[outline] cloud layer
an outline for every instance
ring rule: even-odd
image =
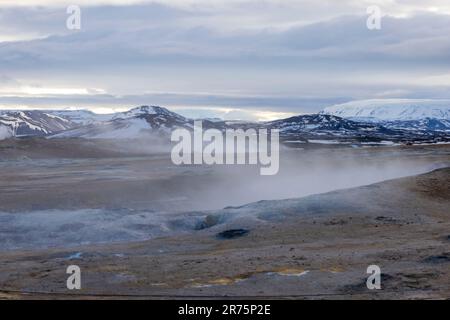
[[[380,98],[450,98],[450,4],[446,1],[402,1],[398,0],[358,1],[305,0],[293,1],[258,0],[210,1],[199,0],[179,1],[78,1],[82,9],[82,28],[78,31],[66,30],[66,1],[27,1],[25,6],[0,5],[0,105],[66,105],[115,106],[119,104],[163,104],[171,106],[211,106],[268,110],[279,112],[311,112],[330,104],[353,99]],[[366,7],[378,3],[384,14],[381,30],[368,30],[366,26]]]

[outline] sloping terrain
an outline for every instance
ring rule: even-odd
[[[11,136],[44,136],[55,133],[71,129],[77,126],[76,124],[67,119],[44,112],[35,110],[36,111],[6,111],[0,112],[0,127],[5,127]]]
[[[224,220],[207,217],[204,225],[196,231],[142,242],[58,249],[3,253],[0,258],[1,271],[0,276],[2,297],[67,298],[94,297],[160,298],[171,297],[257,297],[335,299],[347,298],[370,299],[448,299],[450,295],[450,241],[449,191],[450,170],[446,168],[418,176],[389,181],[363,187],[333,192],[299,199],[261,202],[238,208],[230,208],[217,212]],[[80,266],[83,276],[82,291],[68,292],[64,287],[65,269],[70,263]],[[382,269],[381,290],[370,290],[366,288],[367,266],[376,264]]]

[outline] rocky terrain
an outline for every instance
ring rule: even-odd
[[[259,128],[279,130],[283,144],[280,150],[280,172],[274,177],[262,177],[255,166],[175,166],[170,159],[169,133],[175,128],[192,129],[194,121],[161,107],[139,107],[126,112],[100,115],[87,111],[16,111],[0,112],[0,267],[0,299],[47,298],[210,298],[381,299],[449,299],[450,227],[449,205],[450,193],[450,151],[447,120],[439,118],[446,106],[430,114],[423,114],[423,109],[400,106],[397,114],[385,116],[369,102],[355,109],[364,117],[353,117],[351,113],[336,115],[326,112],[261,123],[204,119],[202,127],[222,130]],[[66,289],[66,267],[77,264],[82,269],[82,290],[73,292]],[[365,284],[368,265],[378,265],[382,271],[382,290],[368,290]],[[367,112],[383,119],[366,119]]]
[[[35,163],[21,174],[9,175],[1,184],[1,225],[2,251],[0,259],[0,296],[5,299],[30,298],[108,298],[229,298],[250,297],[261,298],[334,299],[449,299],[450,227],[449,213],[450,171],[447,167],[423,174],[346,189],[333,186],[339,190],[324,193],[314,192],[309,196],[284,200],[259,201],[245,205],[229,206],[223,209],[168,212],[162,216],[149,210],[163,194],[155,194],[153,199],[147,199],[156,190],[171,190],[174,197],[181,176],[169,170],[145,174],[149,159],[127,158],[135,167],[125,170],[123,155],[111,155],[116,162],[99,158],[101,163],[90,162],[59,163],[59,170],[47,162]],[[428,164],[428,168],[449,166],[449,146],[438,146],[408,147],[393,154],[394,147],[351,151],[357,153],[349,156],[349,150],[323,151],[338,157],[354,157],[377,166],[388,162],[389,154],[406,166],[409,158]],[[82,290],[74,292],[66,289],[66,267],[74,264],[80,266],[82,273]],[[382,273],[382,290],[368,290],[365,284],[367,267],[374,264],[380,266]],[[189,173],[185,190],[191,190],[203,180],[210,190],[213,185],[201,171]],[[74,214],[83,207],[107,210],[105,216],[99,216],[99,211],[86,211],[81,215]],[[2,164],[3,174],[19,163],[11,160]],[[164,226],[163,232],[154,232],[159,222]],[[165,159],[154,159],[151,168],[160,160],[163,169]],[[326,174],[331,184],[333,175]],[[388,167],[382,167],[382,172],[390,171]],[[146,234],[148,239],[137,237]],[[61,190],[53,199],[52,194]],[[190,197],[201,191],[191,192]]]

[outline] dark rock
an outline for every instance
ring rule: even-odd
[[[430,256],[424,259],[423,262],[428,263],[438,264],[439,263],[449,263],[450,261],[450,253],[444,253],[441,255]]]
[[[333,220],[325,222],[324,225],[330,226],[339,225],[344,225],[348,223],[348,221],[341,219],[333,219]]]
[[[232,230],[227,230],[217,234],[217,237],[221,239],[232,239],[244,236],[248,234],[249,232],[249,230],[243,229],[230,229]]]
[[[374,219],[378,221],[389,222],[396,222],[397,220],[391,217],[379,216]]]

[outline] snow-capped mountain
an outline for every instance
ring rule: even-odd
[[[285,141],[307,141],[315,139],[337,140],[349,143],[386,141],[410,143],[423,142],[438,142],[449,141],[450,119],[425,118],[417,119],[421,116],[433,114],[440,117],[448,115],[447,110],[443,107],[427,113],[417,106],[408,108],[402,105],[404,112],[397,111],[386,116],[379,110],[385,110],[386,104],[379,107],[365,103],[360,111],[341,110],[343,105],[329,108],[319,114],[300,115],[284,119],[267,122],[224,121],[219,119],[203,119],[203,129],[217,129],[223,132],[227,129],[257,129],[262,128],[279,130],[281,139]],[[101,115],[85,110],[27,111],[0,111],[0,139],[17,136],[44,136],[50,138],[122,139],[145,139],[151,136],[158,138],[167,137],[174,128],[184,128],[192,130],[194,125],[194,120],[182,116],[163,107],[151,106],[142,106],[128,111],[111,114]],[[400,112],[405,119],[412,116],[413,120],[378,120],[398,117]],[[327,113],[332,111],[349,117],[345,118]],[[348,104],[351,110],[356,110],[356,106]]]
[[[329,107],[324,109],[320,114],[326,114],[338,116],[361,123],[376,123],[390,129],[414,132],[421,135],[428,135],[434,132],[438,132],[446,133],[450,132],[450,100],[423,100],[401,99],[389,99],[387,100],[372,100],[356,101]]]
[[[318,133],[323,132],[323,133],[346,134],[361,134],[368,133],[373,134],[377,132],[385,134],[390,132],[389,130],[379,125],[366,123],[360,123],[327,114],[313,114],[309,115],[302,115],[280,120],[272,121],[267,123],[268,127],[276,129],[279,129],[281,134],[297,134],[303,132]]]
[[[98,114],[88,110],[47,110],[46,113],[54,115],[70,121],[79,125],[87,125],[111,120],[115,114]]]
[[[192,120],[186,118],[180,115],[165,108],[157,106],[142,106],[137,108],[131,109],[130,111],[118,114],[114,118],[115,120],[120,119],[135,118],[144,119],[149,125],[151,129],[156,129],[160,130],[167,129],[171,129],[177,127],[193,127],[190,123]]]
[[[415,138],[405,134],[399,130],[392,130],[376,123],[370,123],[358,122],[331,115],[323,114],[311,114],[291,117],[291,118],[267,122],[266,127],[270,129],[278,129],[282,140],[290,143],[301,142],[321,141],[322,144],[335,144],[344,143],[348,144],[355,143],[373,143],[377,144],[389,142],[408,141],[415,140]]]
[[[410,121],[421,120],[429,118],[431,119],[450,120],[450,100],[428,100],[406,99],[381,99],[377,100],[370,100],[354,101],[325,108],[321,113],[359,121]]]
[[[109,121],[96,122],[57,134],[50,137],[53,138],[84,138],[107,139],[128,139],[139,138],[146,134],[167,132],[171,129],[177,127],[184,127],[188,128],[192,127],[190,120],[167,109],[162,107],[152,106],[143,106],[129,110],[126,112],[122,112],[111,115]]]
[[[134,139],[151,132],[151,128],[145,119],[137,118],[130,118],[126,119],[120,119],[102,122],[94,123],[58,133],[50,136],[50,138],[75,138],[98,139]]]
[[[178,114],[167,109],[163,107],[157,106],[142,106],[134,108],[127,111],[113,114],[112,119],[123,119],[141,116],[145,115],[146,116],[150,115],[168,117],[178,118],[184,120],[185,118]]]
[[[135,117],[144,116],[152,116],[156,117],[160,116],[165,117],[179,118],[183,121],[185,118],[165,108],[157,106],[140,106],[142,107],[137,107],[124,112],[120,112],[105,114],[101,114],[95,113],[89,110],[82,109],[78,110],[50,110],[46,111],[46,113],[58,116],[80,125],[81,126],[105,122],[113,120],[123,119],[127,119]]]
[[[445,132],[450,133],[450,120],[430,118],[423,119],[417,120],[398,121],[385,121],[381,122],[382,125],[391,129],[411,131],[427,133],[434,132]]]
[[[36,111],[0,111],[0,127],[4,137],[13,136],[19,137],[22,136],[44,136],[74,128],[76,124],[67,119],[45,112],[34,110]]]

